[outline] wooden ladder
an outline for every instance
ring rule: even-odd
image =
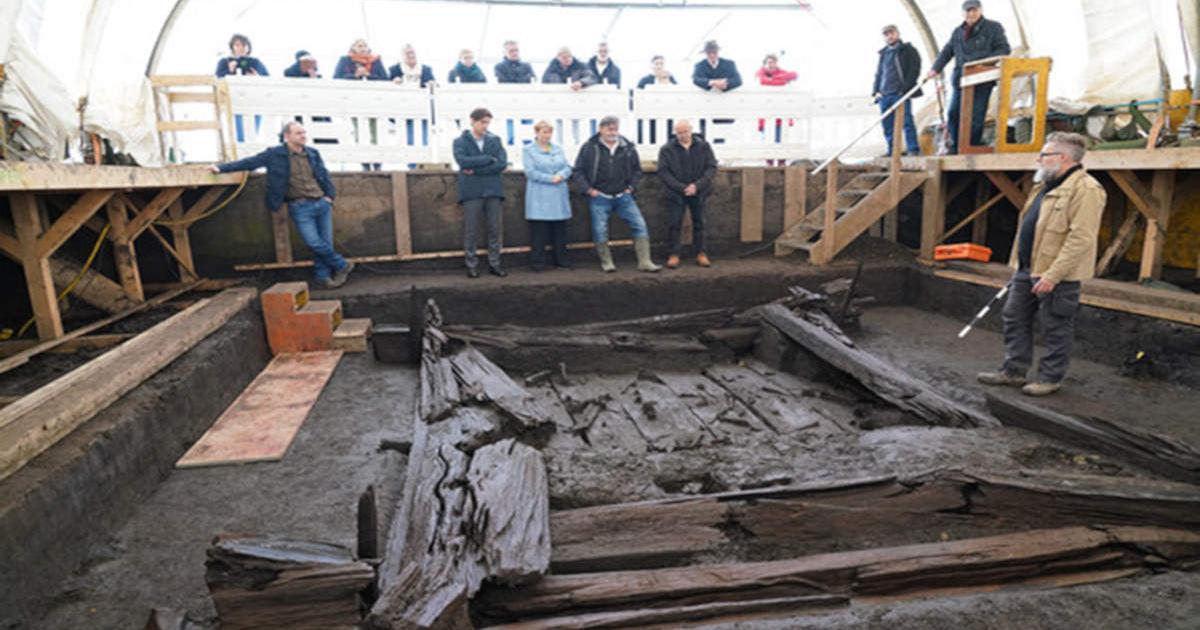
[[[228,88],[224,81],[208,75],[155,75],[150,78],[157,120],[156,129],[163,161],[167,163],[184,161],[179,153],[178,131],[210,131],[215,133],[220,157],[224,162],[236,158],[235,141]],[[176,120],[176,104],[207,104],[213,107],[213,120]],[[172,160],[172,150],[175,154]]]

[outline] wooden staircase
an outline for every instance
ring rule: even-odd
[[[795,224],[787,227],[782,235],[775,240],[775,256],[784,256],[800,249],[808,253],[810,262],[819,265],[827,264],[843,249],[890,211],[898,206],[899,202],[921,185],[929,177],[925,171],[873,170],[860,173],[840,189],[836,186],[838,166],[835,161],[828,169],[826,202]],[[826,215],[826,208],[835,207],[832,218]]]

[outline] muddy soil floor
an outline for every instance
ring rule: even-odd
[[[274,535],[331,542],[355,547],[357,499],[369,484],[375,486],[381,522],[389,522],[399,494],[405,457],[395,451],[378,449],[381,438],[411,439],[412,407],[418,378],[415,368],[376,363],[370,354],[345,354],[282,462],[176,470],[136,510],[107,544],[96,547],[88,561],[62,585],[56,606],[36,627],[50,629],[75,628],[118,629],[143,627],[153,606],[187,610],[196,620],[216,617],[204,580],[205,551],[214,536],[225,532]]]

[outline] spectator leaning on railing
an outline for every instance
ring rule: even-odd
[[[719,57],[720,48],[716,40],[709,40],[704,46],[705,58],[695,64],[693,74],[693,82],[696,86],[706,90],[722,92],[736,89],[742,85],[742,79],[734,61]]]
[[[364,39],[358,39],[353,42],[348,54],[340,58],[335,70],[334,78],[338,79],[359,80],[387,80],[388,76],[384,64],[379,55],[373,53],[370,47]]]
[[[505,57],[495,65],[494,71],[498,83],[532,83],[535,77],[534,72],[530,64],[520,60],[519,44],[513,40],[507,40],[503,45]]]
[[[448,83],[486,83],[486,77],[483,71],[475,62],[473,51],[464,48],[459,55],[459,60],[449,73],[447,79]]]
[[[542,77],[542,83],[547,84],[557,83],[569,85],[570,89],[577,91],[597,83],[596,75],[583,63],[573,56],[569,49],[565,46],[560,48],[556,56],[548,65]]]
[[[282,143],[248,158],[211,166],[212,173],[221,173],[255,170],[263,167],[267,168],[265,201],[267,208],[273,212],[280,211],[286,202],[289,214],[299,234],[314,254],[314,274],[317,287],[334,288],[343,285],[355,264],[344,259],[333,247],[332,206],[336,190],[319,152],[315,148],[307,147],[306,129],[299,122],[287,122],[280,133]]]
[[[427,65],[419,64],[414,47],[410,44],[406,44],[403,49],[402,61],[389,67],[389,78],[396,84],[417,85],[423,88],[432,83],[436,84],[432,69]]]
[[[665,58],[661,55],[655,55],[651,61],[651,73],[639,80],[637,87],[642,89],[649,85],[675,85],[677,82],[673,76],[665,67]]]
[[[224,77],[228,75],[268,76],[268,72],[264,64],[257,58],[249,55],[253,49],[250,41],[245,35],[234,34],[229,41],[229,48],[232,54],[223,58],[218,62],[215,74],[219,77]]]
[[[478,224],[486,220],[486,225],[489,273],[501,277],[508,275],[501,266],[501,228],[504,195],[501,174],[507,167],[507,154],[499,137],[487,131],[493,116],[488,109],[480,107],[470,112],[470,128],[453,141],[453,156],[459,167],[458,184],[458,199],[464,210],[464,252],[468,278],[479,277],[476,249]]]
[[[601,42],[598,46],[596,54],[587,63],[588,68],[597,78],[599,83],[606,84],[615,85],[619,88],[621,84],[621,69],[613,62],[609,56],[608,46],[606,42]]]
[[[961,81],[964,63],[1008,54],[1012,52],[1001,23],[983,18],[980,0],[968,0],[962,4],[964,22],[955,28],[947,42],[933,63],[928,77],[938,76],[952,58],[957,62],[951,77],[953,92],[950,106],[947,113],[951,143],[951,153],[957,153],[959,146],[958,134],[961,109]],[[973,86],[973,106],[971,114],[971,136],[968,140],[973,145],[981,144],[984,123],[991,93],[995,85],[994,81]]]
[[[300,50],[295,53],[295,63],[288,67],[283,73],[285,77],[300,78],[321,78],[318,68],[317,60],[306,50]]]

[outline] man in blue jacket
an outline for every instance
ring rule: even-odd
[[[344,284],[355,265],[336,252],[333,242],[332,205],[336,191],[319,152],[308,146],[306,130],[300,123],[292,121],[285,124],[281,134],[283,142],[256,155],[243,159],[211,166],[211,170],[216,173],[254,170],[263,167],[267,168],[265,201],[268,209],[278,211],[286,202],[289,214],[302,238],[314,254],[314,273],[317,286],[324,288],[335,288]]]
[[[735,89],[742,85],[742,79],[735,63],[731,60],[719,57],[720,47],[714,39],[705,43],[704,49],[705,59],[694,65],[693,82],[697,87],[705,90],[723,92]]]
[[[953,31],[949,40],[933,63],[928,77],[938,76],[953,57],[957,61],[951,79],[953,92],[947,120],[950,136],[951,153],[958,153],[958,137],[961,112],[961,89],[960,85],[964,63],[992,57],[1009,55],[1011,51],[1003,26],[998,22],[983,18],[980,0],[966,0],[962,5],[964,22]],[[983,128],[990,97],[995,81],[974,86],[973,103],[971,115],[971,136],[968,141],[973,145],[981,144]]]
[[[900,39],[898,28],[894,25],[886,25],[882,31],[886,46],[879,50],[879,59],[872,92],[882,114],[887,111],[905,94],[916,86],[919,77],[921,61],[919,52],[913,45]],[[917,131],[913,119],[914,102],[910,99],[905,104],[903,125],[907,155],[920,155]],[[888,149],[888,155],[892,154],[894,123],[894,114],[884,119],[882,126]],[[912,98],[921,96],[922,92],[918,88]]]
[[[556,83],[563,84],[568,84],[571,90],[577,91],[597,83],[598,79],[588,66],[573,56],[569,48],[565,47],[560,48],[556,56],[548,65],[542,77],[541,83],[546,84]]]
[[[498,83],[531,83],[534,79],[534,73],[530,64],[520,60],[519,44],[513,40],[507,40],[503,45],[505,57],[495,65],[494,71]]]
[[[608,44],[602,41],[598,46],[596,54],[589,60],[587,65],[589,70],[597,77],[598,82],[604,84],[615,85],[619,88],[621,84],[621,70],[611,59],[609,55]]]
[[[507,167],[507,154],[499,137],[486,131],[493,117],[488,109],[480,107],[470,113],[471,127],[453,142],[453,155],[459,167],[458,184],[458,200],[464,210],[464,252],[468,278],[479,277],[476,248],[478,223],[486,219],[489,273],[502,278],[508,274],[501,266],[501,232],[503,203],[504,197],[501,174]]]

